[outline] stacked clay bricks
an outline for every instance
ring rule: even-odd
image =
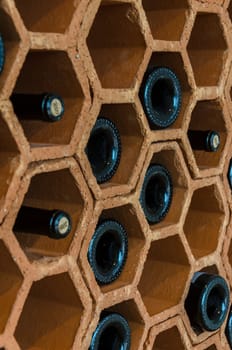
[[[0,348],[7,350],[27,349],[88,350],[93,332],[98,323],[101,312],[105,309],[121,313],[128,321],[131,329],[131,349],[170,350],[216,350],[229,349],[223,327],[215,333],[203,332],[198,335],[192,330],[184,306],[193,272],[201,270],[222,275],[232,287],[232,224],[231,217],[232,203],[227,174],[232,151],[232,1],[226,0],[49,0],[0,0],[0,32],[5,40],[6,56],[4,69],[0,77],[0,275]],[[173,125],[166,129],[155,131],[150,128],[138,96],[139,88],[148,65],[169,66],[180,79],[182,90],[182,105],[179,116]],[[113,283],[103,286],[97,284],[87,258],[88,246],[100,217],[110,217],[120,221],[128,232],[128,258],[122,273]],[[122,145],[122,156],[118,170],[111,180],[104,184],[98,185],[92,173],[85,150],[91,130],[99,114],[108,116],[120,130]],[[148,225],[138,200],[146,170],[153,159],[167,166],[173,176],[174,190],[172,205],[165,219],[158,224]],[[15,220],[22,203],[48,209],[58,207],[69,212],[73,221],[73,230],[67,239],[55,241],[43,236],[17,234],[13,230]],[[66,115],[59,123],[45,123],[33,120],[20,121],[14,113],[10,99],[12,92],[28,92],[55,91],[64,98]],[[219,152],[207,154],[192,150],[187,134],[189,128],[206,128],[220,131],[222,147]]]

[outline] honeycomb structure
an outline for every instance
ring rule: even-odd
[[[92,335],[104,310],[118,312],[126,318],[131,329],[131,350],[230,350],[225,334],[225,322],[219,331],[195,333],[191,326],[185,307],[185,301],[194,272],[201,271],[218,274],[226,278],[232,294],[232,200],[228,177],[228,170],[232,155],[232,0],[32,0],[0,0],[0,30],[5,46],[5,65],[0,77],[0,337],[0,349],[9,350],[70,350],[89,350]],[[147,69],[154,66],[167,66],[175,72],[181,82],[182,102],[179,116],[169,128],[156,130],[151,127],[145,115],[140,98],[140,88]],[[128,232],[128,257],[122,272],[116,280],[107,285],[98,285],[87,257],[88,248],[99,220],[108,218],[118,220]],[[86,154],[86,147],[93,127],[99,115],[107,116],[117,127],[121,136],[122,152],[120,164],[114,176],[105,184],[97,184]],[[151,163],[160,163],[169,169],[173,182],[173,200],[168,213],[159,224],[148,224],[139,201],[145,173]],[[18,231],[15,222],[22,204],[52,210],[57,207],[70,213],[73,222],[71,234],[66,239],[54,241],[47,237]],[[12,93],[42,93],[51,90],[62,96],[65,104],[65,117],[58,123],[47,123],[37,120],[26,120],[17,115],[12,100]],[[187,132],[192,129],[199,130],[215,129],[220,132],[221,145],[218,152],[209,154],[191,147]]]

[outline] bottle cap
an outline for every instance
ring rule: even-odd
[[[214,131],[209,131],[207,135],[206,142],[206,147],[208,151],[215,152],[217,151],[220,145],[220,136],[218,132]]]
[[[62,117],[64,113],[64,103],[62,99],[62,98],[57,95],[51,94],[46,94],[43,99],[42,104],[42,110],[43,112],[45,117],[50,121],[59,121]]]
[[[72,228],[72,226],[71,219],[69,215],[63,211],[57,210],[55,210],[51,218],[50,225],[50,232],[52,237],[57,238],[65,238],[70,232]]]
[[[5,56],[5,50],[2,36],[0,34],[0,74],[2,71],[4,66]]]

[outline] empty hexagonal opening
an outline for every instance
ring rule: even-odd
[[[215,345],[211,345],[211,346],[206,348],[206,350],[217,350],[217,347]]]
[[[67,54],[62,51],[30,51],[23,66],[15,87],[13,93],[33,94],[52,93],[60,95],[64,101],[65,111],[61,120],[54,122],[48,122],[44,121],[42,115],[40,120],[30,119],[23,114],[17,116],[29,141],[32,146],[54,145],[67,144],[69,143],[79,115],[81,111],[84,98],[82,90],[72,64]]]
[[[144,330],[144,321],[137,305],[133,299],[131,300],[124,301],[121,303],[113,306],[106,310],[108,311],[115,312],[121,314],[126,319],[129,324],[131,332],[131,342],[130,349],[133,350],[137,350],[141,340]]]
[[[186,109],[188,105],[191,94],[191,88],[189,84],[187,75],[184,67],[185,67],[181,54],[182,53],[176,52],[156,52],[152,54],[152,55],[148,65],[148,72],[156,67],[166,67],[171,69],[176,75],[180,83],[181,87],[182,96],[181,97],[181,106],[179,114],[177,118],[173,124],[169,126],[169,129],[181,128],[185,115]]]
[[[100,81],[103,88],[129,88],[134,84],[136,75],[140,64],[142,61],[146,45],[139,26],[139,15],[136,8],[131,4],[115,2],[102,2],[99,8],[87,39],[87,44],[97,73]]]
[[[182,340],[182,338],[179,331],[177,326],[174,326],[160,333],[156,336],[154,344],[152,350],[171,350],[169,349],[176,350],[185,350],[186,348]]]
[[[76,181],[68,169],[63,169],[58,171],[54,171],[38,174],[32,177],[29,188],[26,194],[22,205],[30,207],[52,210],[56,209],[65,211],[70,215],[72,222],[72,230],[66,238],[56,240],[49,237],[28,232],[28,233],[16,231],[15,226],[13,229],[16,236],[22,248],[30,259],[37,259],[42,256],[58,256],[66,253],[69,247],[75,233],[78,225],[82,217],[82,213],[84,206],[84,202],[79,189],[77,186]]]
[[[171,205],[167,214],[163,220],[159,223],[150,226],[155,229],[169,225],[178,223],[180,218],[186,197],[187,193],[187,183],[182,165],[178,156],[175,150],[169,149],[164,149],[159,152],[155,153],[152,158],[150,164],[160,164],[164,166],[169,172],[172,180],[173,188],[173,194],[172,198]]]
[[[0,89],[2,89],[4,85],[12,65],[17,57],[19,46],[20,39],[19,35],[16,30],[15,26],[11,18],[8,13],[6,13],[4,9],[0,7],[0,13],[1,33],[5,48],[5,61],[3,70],[0,75]]]
[[[50,276],[38,281],[34,282],[30,290],[22,311],[15,333],[16,338],[21,348],[26,349],[66,349],[71,349],[84,309],[76,290],[68,274],[63,272],[62,274]]]
[[[200,188],[194,191],[185,221],[184,226],[184,232],[185,234],[193,254],[196,258],[200,258],[213,252],[214,252],[217,247],[218,241],[221,231],[221,227],[223,223],[224,215],[223,207],[220,201],[220,194],[216,185],[215,184]]]
[[[151,30],[154,39],[163,40],[180,40],[185,23],[187,16],[188,4],[188,0],[165,0],[161,1],[143,0],[142,2]]]
[[[4,199],[3,197],[5,196],[15,171],[19,164],[19,151],[16,143],[11,133],[7,124],[3,118],[1,111],[0,114],[0,178],[1,182],[0,191],[0,203],[3,204]]]
[[[112,185],[125,184],[129,182],[130,178],[133,174],[133,170],[137,163],[140,153],[144,139],[144,136],[140,127],[137,113],[136,106],[131,104],[103,104],[98,117],[103,117],[109,119],[114,123],[118,130],[120,135],[121,143],[121,156],[118,168],[114,175],[110,180],[104,183],[99,186],[103,189]]]
[[[116,220],[121,223],[126,231],[128,238],[128,253],[126,262],[120,275],[114,282],[108,285],[102,285],[101,289],[104,293],[121,287],[130,284],[133,280],[138,266],[140,254],[145,242],[145,238],[134,208],[131,204],[127,204],[122,206],[106,209],[102,213],[100,219],[112,219]]]
[[[187,48],[194,74],[196,83],[199,86],[215,86],[217,85],[222,72],[225,51],[227,50],[227,45],[224,36],[222,25],[217,14],[211,13],[198,13],[196,18]]]
[[[138,285],[138,287],[148,312],[151,316],[164,311],[179,303],[185,287],[185,285],[190,269],[189,263],[184,248],[178,235],[169,237],[152,242],[144,267],[141,279]]]
[[[23,281],[23,277],[21,273],[7,249],[3,242],[1,240],[0,242],[0,298],[1,309],[0,322],[0,332],[2,333],[4,329],[13,305],[17,295],[19,289]]]
[[[71,21],[77,2],[70,0],[63,1],[61,0],[54,0],[48,1],[44,0],[40,1],[37,0],[30,3],[24,0],[16,0],[16,5],[21,15],[27,29],[33,32],[53,32],[64,33]]]
[[[193,111],[191,116],[191,120],[189,126],[189,130],[200,131],[209,131],[209,130],[218,132],[220,137],[220,146],[216,152],[207,152],[203,150],[192,149],[197,165],[201,169],[212,167],[217,167],[220,161],[223,152],[227,137],[227,133],[223,111],[221,104],[216,100],[206,100],[204,101],[198,101]]]

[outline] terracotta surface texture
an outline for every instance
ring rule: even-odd
[[[0,76],[0,331],[0,350],[88,350],[95,330],[104,311],[120,313],[127,319],[131,330],[131,350],[231,350],[225,335],[226,320],[218,331],[196,333],[192,327],[185,306],[185,302],[193,274],[200,271],[221,275],[227,281],[232,296],[232,200],[228,177],[228,171],[232,157],[232,0],[0,0],[0,30],[5,46],[5,64]],[[182,92],[182,101],[178,117],[172,125],[165,129],[153,129],[145,115],[140,96],[140,88],[147,70],[154,66],[171,68],[179,79]],[[89,246],[99,220],[115,219],[122,224],[128,234],[128,256],[121,274],[111,284],[101,285],[96,280],[88,258]],[[107,183],[97,184],[86,150],[92,128],[99,116],[107,117],[117,126],[120,135],[122,148],[120,163],[114,176]],[[162,221],[156,224],[149,224],[140,203],[140,195],[147,168],[154,163],[162,164],[170,171],[173,183],[173,196],[169,212]],[[69,213],[72,220],[72,230],[66,238],[60,240],[18,231],[15,223],[21,206],[30,206],[47,210],[60,209]],[[12,98],[13,93],[39,94],[50,91],[62,96],[65,106],[65,115],[58,123],[51,123],[40,120],[24,118],[16,114]],[[217,130],[220,134],[221,145],[216,153],[193,149],[187,131],[192,130]]]

